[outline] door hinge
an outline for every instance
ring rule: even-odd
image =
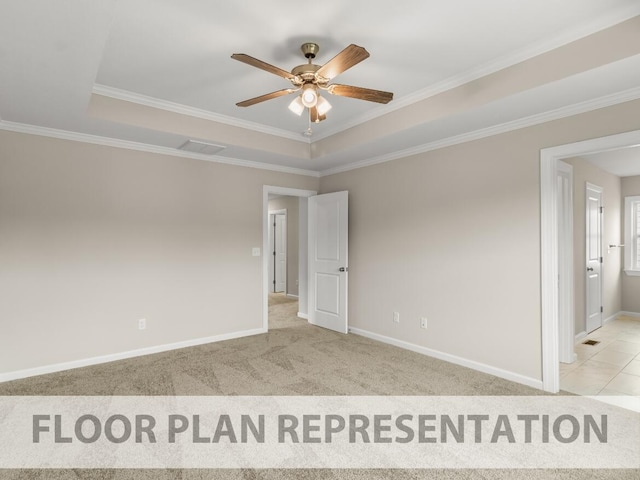
[[[604,312],[602,305],[600,308],[601,313],[603,313],[603,310]]]
[[[603,262],[603,257],[601,257],[599,258],[601,265]]]
[[[273,256],[276,256],[276,251],[274,251],[273,254]]]
[[[604,207],[602,206],[600,207],[599,208],[600,214],[602,214],[604,210]]]

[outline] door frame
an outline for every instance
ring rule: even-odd
[[[317,195],[317,191],[299,189],[267,185],[263,185],[262,218],[262,235],[263,239],[262,252],[262,333],[268,332],[268,312],[269,276],[268,265],[269,255],[264,253],[269,251],[269,241],[268,237],[269,229],[269,194],[305,198]],[[306,290],[307,280],[307,268],[306,251],[307,235],[300,235],[299,242],[299,268],[301,273],[299,276],[299,309],[298,316],[306,319],[307,299],[307,294]],[[306,232],[306,222],[300,222],[300,232]],[[305,215],[306,209],[300,208],[299,210],[301,215]]]
[[[563,159],[627,147],[640,145],[640,130],[543,149],[540,152],[541,250],[541,298],[542,374],[543,390],[556,394],[559,390],[559,320],[558,315],[559,301],[558,288],[559,260],[558,254],[559,240],[557,219],[558,197],[557,180],[558,162]]]
[[[576,359],[574,346],[575,342],[574,271],[573,251],[574,245],[573,213],[574,209],[573,196],[574,182],[572,165],[558,160],[558,177],[563,176],[568,179],[568,191],[564,200],[558,195],[558,211],[562,210],[562,216],[563,222],[559,221],[558,242],[558,263],[559,272],[558,281],[559,341],[559,361],[565,363],[573,363]]]

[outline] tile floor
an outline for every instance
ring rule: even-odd
[[[621,315],[614,320],[607,323],[593,332],[576,344],[575,349],[577,360],[571,364],[560,364],[560,389],[581,395],[640,396],[640,317],[633,317]],[[599,341],[598,345],[590,346],[582,343],[589,339]]]

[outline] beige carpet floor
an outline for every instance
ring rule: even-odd
[[[542,395],[540,391],[485,374],[354,335],[344,335],[312,326],[297,317],[297,301],[281,296],[271,295],[269,311],[270,333],[152,355],[0,384],[0,395]],[[268,480],[277,479],[421,479],[426,478],[449,479],[505,480],[546,479],[640,479],[640,472],[627,470],[334,470],[311,470],[0,470],[0,479],[62,479],[66,480],[91,479],[117,480],[126,479],[180,479],[185,480],[208,479]]]

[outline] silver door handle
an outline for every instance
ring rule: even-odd
[[[341,272],[348,272],[348,268],[344,267],[340,267],[339,270]]]
[[[594,269],[590,267],[589,268],[588,266],[587,271],[594,271]]]

